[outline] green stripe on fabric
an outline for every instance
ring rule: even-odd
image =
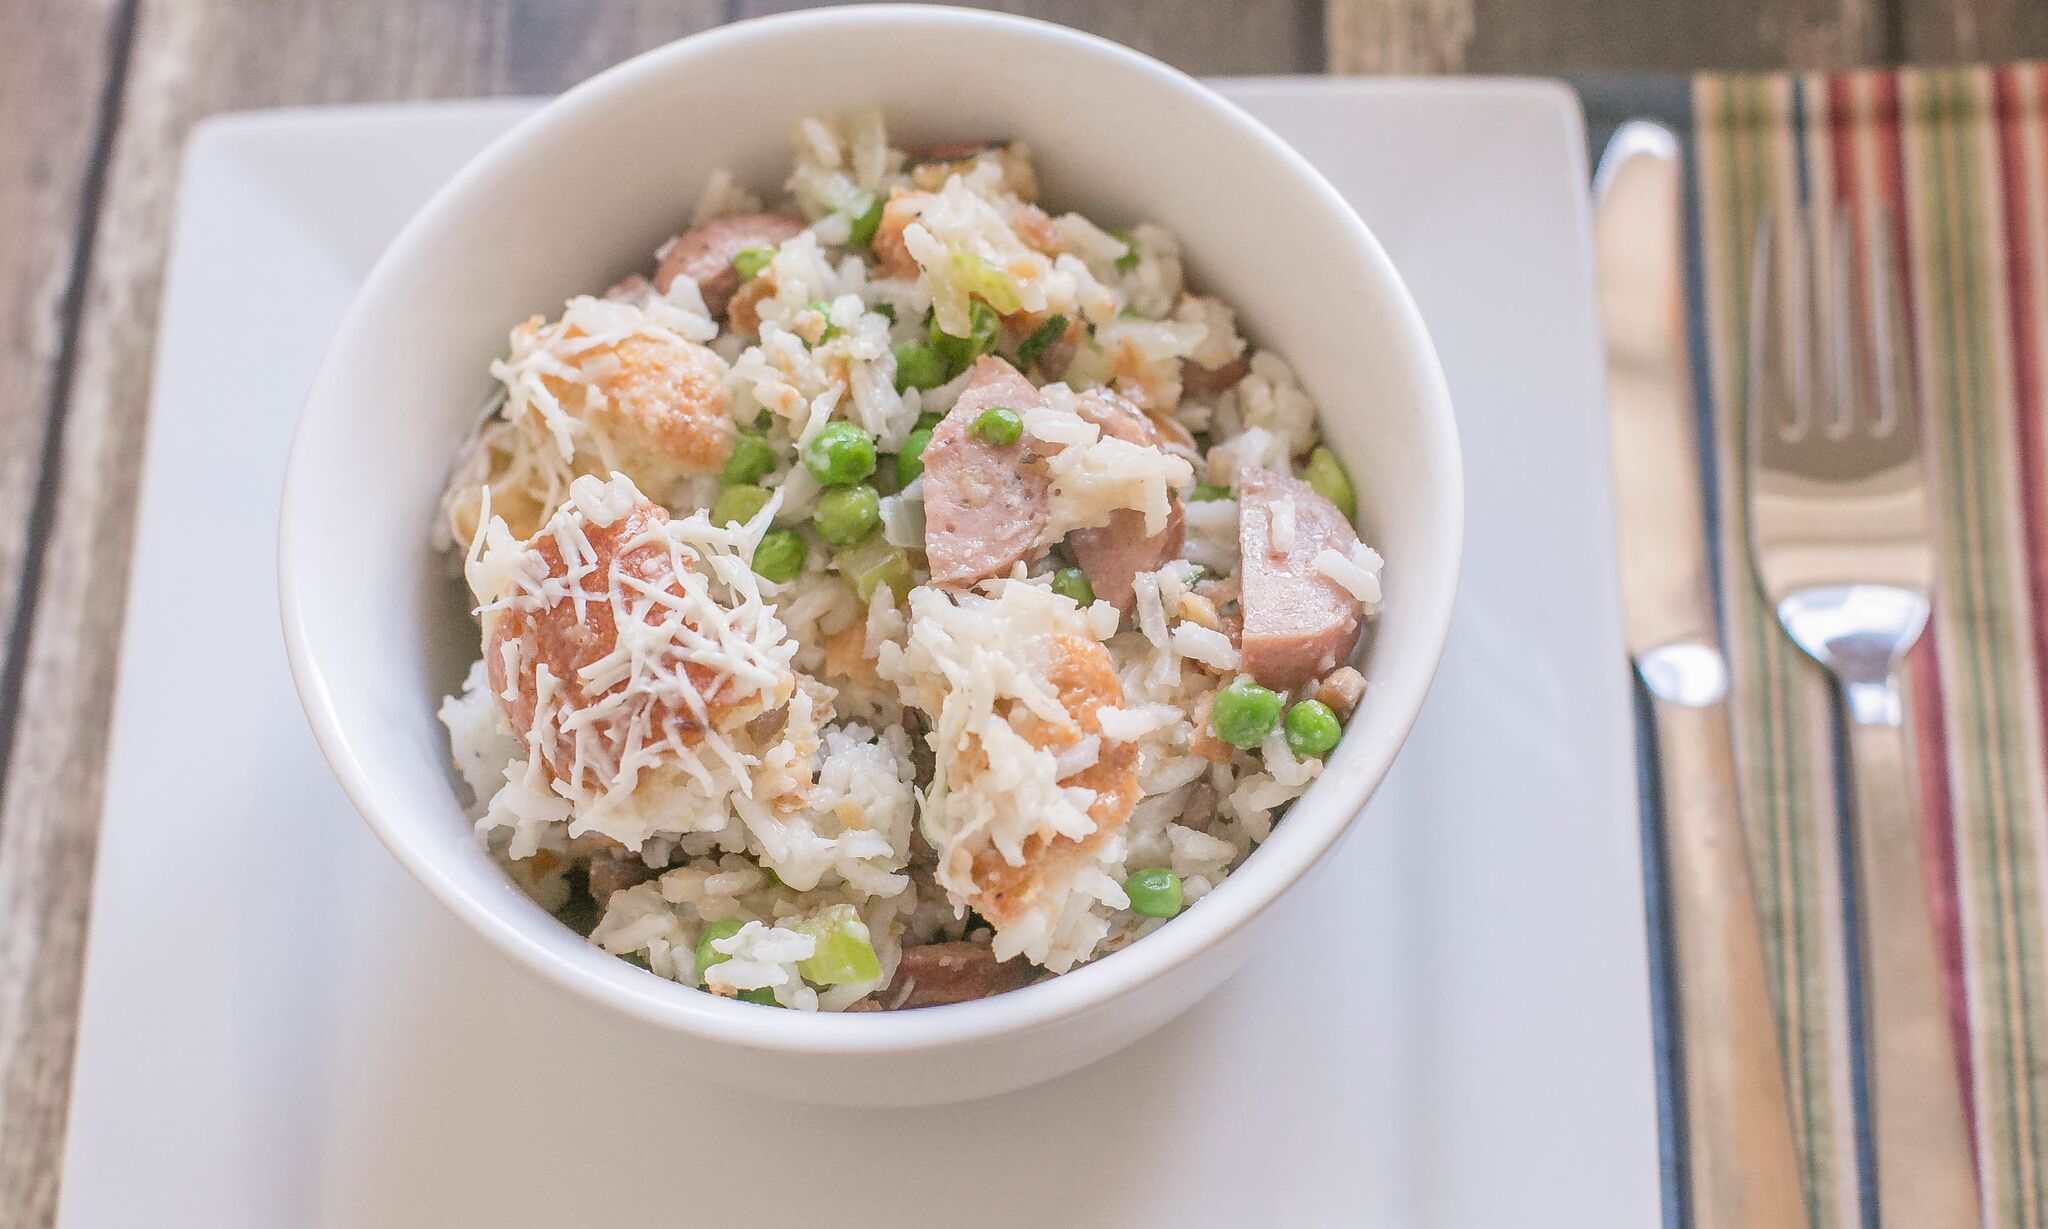
[[[2028,861],[2019,848],[2024,838],[2013,818],[2026,812],[2014,774],[2016,756],[2009,733],[2018,714],[1998,648],[2011,644],[2012,594],[2000,591],[2009,544],[2000,533],[2011,494],[2003,485],[1994,442],[2001,439],[1990,381],[1996,351],[1984,278],[1989,250],[1980,219],[1982,170],[1969,126],[1980,117],[1963,71],[1930,74],[1926,128],[1940,158],[1935,202],[1942,212],[1934,255],[1943,265],[1944,319],[1952,322],[1947,405],[1936,416],[1946,440],[1953,496],[1942,510],[1952,513],[1950,567],[1962,598],[1957,617],[1957,655],[1969,668],[1968,682],[1955,695],[1972,737],[1964,740],[1963,754],[1983,796],[1970,823],[1986,853],[1978,871],[1989,888],[1994,958],[1985,961],[2003,1026],[1984,1037],[2005,1079],[1995,1082],[1999,1152],[2010,1169],[1996,1187],[2012,1199],[1998,1210],[2009,1224],[2039,1226],[2042,1208],[2039,1113],[2029,1085],[2037,1026],[2030,977],[2031,912],[2022,903],[2033,894],[2022,881]]]
[[[1834,1108],[1833,1062],[1837,1053],[1826,978],[1833,952],[1817,951],[1810,910],[1817,895],[1806,842],[1814,838],[1810,783],[1805,768],[1809,732],[1803,719],[1802,681],[1773,613],[1752,584],[1729,585],[1727,625],[1750,649],[1742,712],[1754,729],[1756,773],[1745,800],[1753,817],[1752,834],[1763,848],[1751,857],[1760,884],[1769,966],[1775,984],[1795,1125],[1802,1147],[1809,1213],[1815,1229],[1833,1229],[1843,1219],[1834,1161],[1839,1143]],[[1780,180],[1774,141],[1786,126],[1774,106],[1770,78],[1723,79],[1716,113],[1727,148],[1717,206],[1728,223],[1722,336],[1734,340],[1725,358],[1731,378],[1724,385],[1717,426],[1727,474],[1745,473],[1750,262],[1757,225]],[[1736,538],[1725,546],[1736,575],[1748,576],[1743,485],[1738,479],[1724,493],[1724,524]]]

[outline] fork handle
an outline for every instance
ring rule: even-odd
[[[1979,1225],[1977,1181],[1923,852],[1923,833],[1908,768],[1908,750],[1896,681],[1888,678],[1879,683],[1850,684],[1845,690],[1852,785],[1853,840],[1858,871],[1866,1036],[1879,1217],[1883,1229]]]
[[[1687,704],[1653,694],[1652,707],[1663,794],[1663,831],[1675,950],[1689,1178],[1690,1225],[1697,1229],[1804,1229],[1807,1223],[1776,1026],[1738,801],[1726,703],[1721,701]]]

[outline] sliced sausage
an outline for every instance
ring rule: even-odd
[[[934,429],[923,455],[927,553],[934,586],[960,588],[1007,572],[1017,563],[1043,552],[1041,539],[1050,519],[1049,477],[1028,436],[1011,445],[996,445],[971,431],[972,424],[985,409],[1004,405],[1022,414],[1045,404],[1036,389],[1005,360],[985,356],[978,360],[969,383],[945,418]]]
[[[605,852],[594,857],[587,867],[588,892],[601,910],[606,907],[613,893],[648,881],[657,873],[639,857],[617,852]]]
[[[1108,601],[1126,614],[1135,603],[1133,580],[1137,573],[1153,571],[1178,556],[1184,541],[1184,516],[1180,497],[1170,494],[1167,523],[1159,533],[1146,536],[1144,514],[1132,508],[1115,511],[1106,526],[1076,530],[1066,540],[1097,598]],[[1158,447],[1163,442],[1156,421],[1120,395],[1105,389],[1092,389],[1076,397],[1075,412],[1108,435],[1144,447]]]
[[[1241,607],[1243,618],[1241,645],[1244,669],[1263,685],[1280,691],[1297,687],[1337,667],[1349,654],[1358,637],[1363,605],[1345,589],[1316,570],[1313,562],[1321,548],[1347,555],[1357,540],[1355,531],[1337,508],[1302,481],[1255,467],[1245,470],[1240,482]],[[1292,541],[1276,548],[1272,539],[1276,512],[1293,517]]]
[[[1036,201],[1039,191],[1035,170],[1022,149],[1006,141],[954,143],[933,147],[913,160],[909,172],[912,181],[918,188],[938,192],[951,176],[968,174],[984,159],[993,160],[999,168],[1002,186],[1024,202]]]
[[[778,246],[805,229],[804,219],[797,215],[763,213],[722,217],[678,235],[664,251],[654,282],[656,289],[665,294],[678,276],[688,275],[697,285],[709,313],[720,317],[742,280],[733,263],[738,253],[752,246]]]
[[[1184,396],[1211,400],[1237,385],[1251,371],[1248,357],[1241,356],[1214,368],[1206,367],[1190,359],[1183,363],[1181,373]]]
[[[875,997],[876,1009],[895,1010],[946,1005],[976,1000],[1020,988],[1033,982],[1041,971],[1023,959],[997,961],[988,945],[956,940],[904,948],[896,972],[889,985]]]

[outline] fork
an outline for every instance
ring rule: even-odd
[[[1882,214],[1870,226],[1857,262],[1854,219],[1838,210],[1830,233],[1816,235],[1795,216],[1761,222],[1751,280],[1748,431],[1751,551],[1763,589],[1790,639],[1834,675],[1843,700],[1865,1000],[1863,1010],[1879,1224],[1885,1229],[1958,1229],[1980,1223],[1977,1186],[1911,781],[1897,669],[1928,621],[1934,566],[1919,425],[1896,254]]]

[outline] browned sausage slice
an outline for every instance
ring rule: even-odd
[[[742,281],[733,261],[739,252],[753,246],[776,246],[798,234],[806,226],[803,218],[795,215],[764,213],[722,217],[678,235],[663,255],[655,277],[655,288],[665,294],[678,276],[687,275],[696,282],[708,311],[714,318],[721,315]]]
[[[923,454],[927,552],[934,586],[960,588],[1009,571],[1014,564],[1042,552],[1041,539],[1050,517],[1049,479],[1029,437],[1009,445],[994,444],[971,431],[974,420],[987,409],[1005,405],[1022,415],[1045,404],[1036,389],[1006,361],[985,355],[976,362],[970,382],[945,418],[935,428]]]
[[[936,1006],[967,1002],[1016,989],[1033,982],[1040,970],[1023,959],[997,961],[988,945],[956,940],[904,948],[895,974],[888,987],[875,996],[879,1009],[892,1010]]]
[[[1302,481],[1252,467],[1240,479],[1241,606],[1243,617],[1241,648],[1244,668],[1262,685],[1276,690],[1293,689],[1333,669],[1348,656],[1359,634],[1363,603],[1314,568],[1314,559],[1324,547],[1346,555],[1357,542],[1355,531],[1337,508]],[[1292,541],[1279,550],[1272,545],[1276,510],[1292,510]]]
[[[587,871],[588,892],[600,909],[605,908],[614,893],[648,881],[657,873],[640,858],[620,850],[597,854],[589,864]]]
[[[1178,556],[1184,541],[1184,517],[1180,497],[1170,494],[1168,521],[1160,533],[1146,536],[1144,514],[1131,508],[1115,511],[1106,526],[1072,531],[1066,540],[1096,596],[1126,613],[1134,606],[1134,575],[1156,569]],[[1076,397],[1075,412],[1109,436],[1142,446],[1155,447],[1162,443],[1156,422],[1124,397],[1105,389],[1092,389]]]

